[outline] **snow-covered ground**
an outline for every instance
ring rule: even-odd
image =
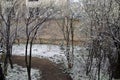
[[[66,57],[64,53],[64,51],[62,51],[60,46],[54,45],[38,44],[34,44],[32,48],[32,56],[35,57],[42,58],[46,58],[54,62],[59,63],[64,63],[66,66],[67,62]],[[73,80],[92,80],[90,79],[89,78],[89,77],[85,75],[85,66],[86,62],[85,61],[87,57],[86,56],[88,53],[86,49],[87,48],[76,46],[73,48],[75,49],[74,53],[75,51],[74,56],[74,65],[70,72],[71,74],[71,78],[72,76]],[[13,53],[11,54],[16,55],[24,56],[25,54],[25,44],[21,44],[19,45],[15,44],[13,47]],[[14,72],[17,70],[15,69],[16,70],[11,70]],[[107,80],[106,77],[105,79],[101,79],[103,80]],[[8,79],[11,80],[15,80],[13,79]],[[17,71],[16,73],[18,73]]]
[[[28,69],[21,67],[23,66],[20,66],[16,64],[14,64],[14,68],[12,70],[9,65],[8,69],[8,73],[6,77],[6,80],[28,80],[27,73],[26,69],[27,70]],[[41,72],[40,71],[35,69],[31,69],[31,79],[34,80],[39,80],[41,77]]]
[[[88,52],[87,53],[86,48],[82,47],[75,47],[74,61],[74,64],[72,69],[71,70],[71,75],[73,79],[74,80],[89,80],[87,76],[85,74],[85,65],[86,63],[85,62],[86,56]]]
[[[41,44],[43,45],[39,44],[34,44],[32,48],[32,56],[35,57],[42,58],[46,58],[54,62],[59,63],[63,63],[66,61],[65,58],[66,60],[65,56],[61,51],[59,46],[53,45],[47,45]],[[8,76],[5,78],[8,80],[27,80],[27,72],[26,70],[28,69],[24,68],[20,67],[22,66],[14,65],[14,69],[11,69],[9,66],[8,71]],[[25,44],[19,44],[21,45],[14,44],[12,50],[12,54],[15,55],[24,56],[25,54]],[[38,70],[32,69],[31,72],[32,80],[36,80],[42,76],[40,73],[43,73]]]
[[[64,63],[65,65],[67,64],[66,57],[64,53],[65,52],[61,50],[60,47],[61,46],[53,45],[38,44],[34,44],[32,48],[32,55],[33,57],[46,58],[54,62],[59,63]],[[71,75],[73,79],[74,80],[88,80],[88,78],[84,75],[85,73],[84,68],[85,70],[85,62],[84,57],[86,56],[87,52],[85,48],[76,46],[75,49],[75,56],[74,65],[71,71]],[[23,44],[19,44],[21,45],[14,45],[13,48],[13,55],[19,55],[24,56],[25,54],[25,45]]]
[[[32,51],[32,55],[33,57],[46,58],[52,61],[57,63],[61,63],[62,61],[66,61],[65,53],[64,55],[62,51],[61,53],[60,47],[56,45],[52,45],[38,44],[33,44]],[[13,51],[12,54],[15,55],[19,55],[24,56],[25,54],[25,45],[23,44],[19,44],[21,45],[14,45],[12,51]],[[29,52],[29,49],[28,50]]]

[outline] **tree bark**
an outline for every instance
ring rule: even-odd
[[[117,60],[114,66],[115,66],[115,70],[114,68],[112,75],[113,73],[113,78],[116,79],[120,79],[120,44],[117,43],[116,45],[117,49],[117,53],[118,55]]]

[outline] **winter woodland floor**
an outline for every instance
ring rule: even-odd
[[[63,72],[63,69],[62,71],[61,66],[55,63],[50,61],[47,59],[42,58],[42,59],[35,57],[33,57],[32,60],[32,68],[39,69],[42,73],[42,78],[39,80],[72,80],[70,77],[70,76]],[[13,63],[16,64],[20,65],[21,66],[25,67],[24,57],[22,56],[13,56],[12,60],[13,58]]]

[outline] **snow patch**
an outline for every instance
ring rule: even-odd
[[[60,63],[62,61],[66,61],[66,59],[65,54],[62,54],[59,46],[55,45],[51,45],[37,44],[33,44],[32,49],[32,57],[45,58],[46,58],[56,63]],[[23,56],[25,55],[25,44],[15,45],[17,44],[13,45],[13,46],[12,52],[13,50],[12,54],[14,55],[18,55]],[[28,48],[28,52],[29,54],[29,50]]]
[[[20,66],[16,64],[14,64],[14,68],[12,70],[9,65],[8,69],[8,73],[6,77],[6,80],[28,80],[27,73],[27,69],[22,67],[23,66]],[[39,70],[35,69],[31,69],[31,79],[33,80],[37,80],[41,78],[41,72]]]

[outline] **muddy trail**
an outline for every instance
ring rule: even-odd
[[[32,68],[39,69],[42,73],[42,78],[39,80],[72,80],[70,76],[65,73],[64,73],[62,69],[59,69],[62,67],[60,65],[56,64],[55,63],[50,61],[50,60],[42,58],[42,59],[36,57],[32,57]],[[12,59],[14,64],[17,64],[21,66],[25,67],[25,61],[23,56],[13,56]]]

